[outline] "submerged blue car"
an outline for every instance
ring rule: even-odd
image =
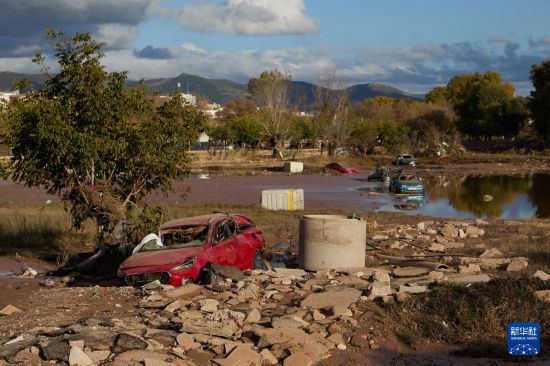
[[[391,180],[389,188],[390,192],[402,194],[416,194],[420,195],[424,194],[424,184],[422,180],[418,176],[411,174],[400,174]]]

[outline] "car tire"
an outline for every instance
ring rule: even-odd
[[[268,261],[264,258],[263,251],[257,249],[254,256],[253,267],[254,269],[269,270],[271,266],[270,266]]]
[[[203,266],[201,279],[199,282],[204,285],[209,285],[217,283],[219,279],[218,275],[217,275],[209,264],[204,267]]]

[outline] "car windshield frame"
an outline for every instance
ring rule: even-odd
[[[170,228],[162,230],[160,237],[160,239],[162,246],[155,245],[153,246],[146,245],[153,241],[152,240],[145,244],[138,252],[147,252],[159,250],[177,249],[206,246],[208,244],[211,230],[211,225],[207,224],[197,224],[195,225],[187,225]],[[181,239],[189,241],[179,243],[176,241]]]

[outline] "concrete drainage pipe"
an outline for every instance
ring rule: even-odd
[[[307,270],[321,270],[360,267],[365,267],[366,245],[366,223],[364,220],[350,219],[348,217],[339,215],[306,215],[301,219],[300,224],[299,261],[301,267]]]

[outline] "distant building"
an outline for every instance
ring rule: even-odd
[[[203,108],[199,109],[205,114],[208,115],[213,118],[217,118],[217,114],[223,110],[223,108],[220,104],[214,103],[208,103],[204,109]]]
[[[187,105],[196,106],[197,103],[196,96],[186,93],[181,93],[182,98]]]
[[[17,91],[0,91],[0,100],[4,101],[8,103],[16,99],[21,97],[19,90],[15,90]]]

